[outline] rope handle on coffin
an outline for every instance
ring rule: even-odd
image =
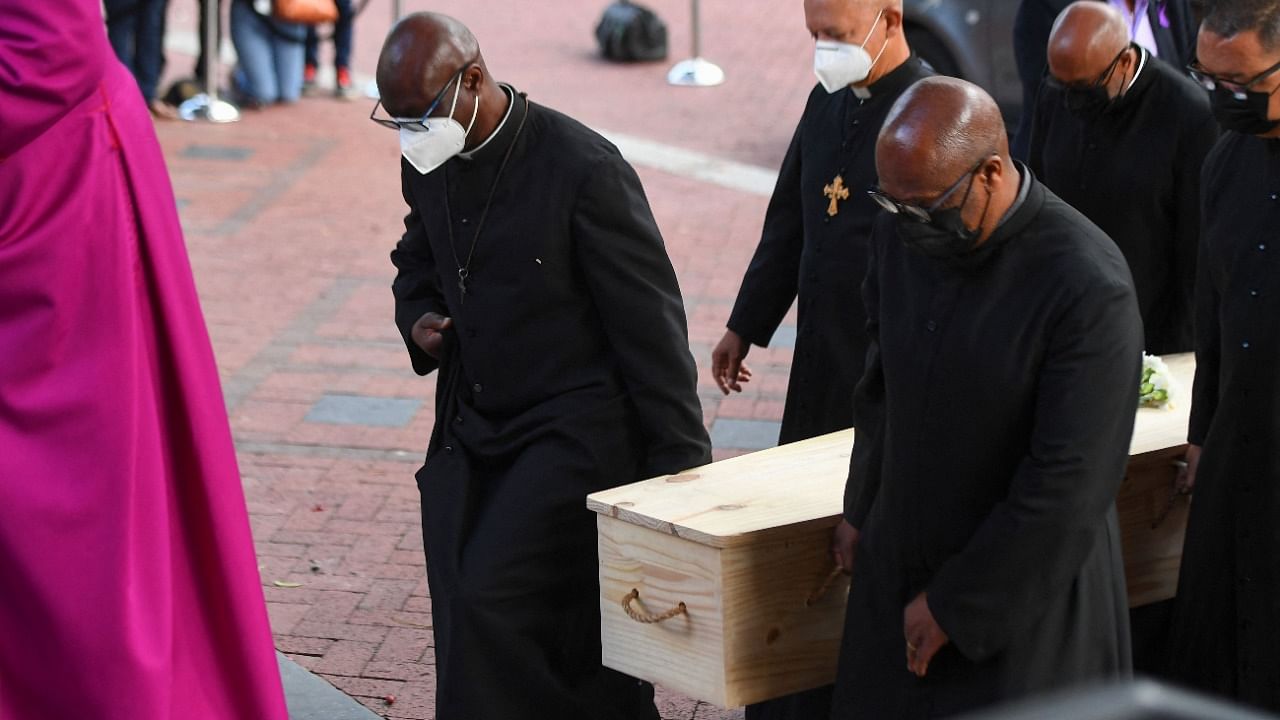
[[[683,601],[664,612],[656,615],[645,612],[632,607],[632,603],[639,599],[640,595],[639,590],[633,588],[621,601],[622,608],[631,619],[641,624],[657,624],[681,615],[687,615],[687,607]]]
[[[1186,462],[1182,460],[1174,460],[1172,463],[1173,467],[1177,469],[1178,473],[1175,477],[1171,487],[1169,497],[1165,505],[1160,512],[1151,525],[1151,529],[1157,529],[1168,517],[1172,512],[1179,498],[1191,495],[1191,489],[1180,486],[1178,480],[1182,472],[1186,470],[1188,466]]]
[[[638,590],[633,588],[621,601],[621,605],[624,611],[633,621],[644,624],[657,624],[688,613],[686,604],[682,601],[665,612],[658,614],[651,614],[633,607],[633,603],[640,599],[640,594]],[[810,607],[819,602],[827,593],[835,582],[843,573],[842,568],[837,565],[825,576],[819,585],[810,593],[805,602],[805,607]]]
[[[805,607],[811,607],[820,601],[827,593],[835,582],[843,573],[843,569],[837,564],[824,578],[817,588],[810,593],[805,602]]]

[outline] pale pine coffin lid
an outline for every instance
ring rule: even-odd
[[[854,432],[846,430],[733,458],[676,474],[651,479],[588,495],[587,507],[594,512],[716,548],[725,548],[763,540],[766,535],[791,533],[804,524],[831,525],[842,510],[843,496]],[[1185,445],[1195,364],[1192,353],[1165,356],[1165,360],[1181,390],[1173,407],[1164,409],[1143,408],[1138,411],[1130,451],[1132,457]]]

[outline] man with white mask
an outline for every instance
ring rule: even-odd
[[[438,370],[434,431],[418,479],[432,606],[437,676],[436,715],[439,720],[501,720],[531,716],[581,720],[658,720],[650,685],[601,667],[595,523],[583,504],[588,493],[709,462],[710,444],[702,420],[682,301],[673,270],[636,174],[610,143],[576,122],[491,79],[471,31],[453,18],[420,12],[397,23],[384,44],[376,74],[384,109],[375,107],[374,120],[401,133],[403,194],[409,209],[403,235],[393,253],[395,317],[417,374]]]
[[[866,317],[859,291],[867,266],[867,241],[878,208],[865,192],[878,184],[874,157],[876,136],[892,104],[910,85],[933,72],[911,53],[904,32],[901,0],[804,0],[805,20],[814,41],[814,69],[817,80],[786,154],[764,222],[761,240],[747,269],[723,338],[712,352],[712,373],[722,392],[740,391],[751,375],[744,361],[751,345],[766,347],[791,306],[798,298],[798,326],[779,442],[792,442],[851,427],[853,388],[863,372],[867,348]],[[826,688],[747,709],[747,720],[826,718],[831,689]]]
[[[932,71],[911,53],[904,35],[900,0],[804,0],[807,25],[815,41],[814,68],[817,79],[785,157],[765,218],[761,240],[747,269],[723,338],[713,352],[713,375],[722,392],[738,391],[751,375],[744,362],[751,345],[766,346],[794,301],[798,300],[798,329],[780,440],[781,444],[850,427],[852,389],[861,374],[866,346],[858,288],[865,273],[865,244],[877,207],[864,193],[877,184],[873,152],[876,135],[890,106],[906,88]]]

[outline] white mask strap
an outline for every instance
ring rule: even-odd
[[[879,23],[880,20],[883,16],[883,7],[878,14],[862,44],[860,46],[865,50],[866,43],[869,41]],[[886,39],[886,46],[887,44],[887,37]]]

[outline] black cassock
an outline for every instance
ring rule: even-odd
[[[779,442],[794,442],[852,426],[851,396],[866,359],[865,316],[858,293],[858,279],[866,274],[866,240],[878,208],[864,193],[876,185],[875,142],[890,107],[913,82],[932,73],[914,56],[870,86],[866,100],[847,88],[830,95],[819,85],[814,87],[785,157],[765,219],[761,239],[748,268],[727,326],[749,343],[766,347],[792,303],[798,299],[798,326]],[[827,214],[832,201],[827,192],[839,175],[848,198],[837,201],[837,215]]]
[[[1156,62],[1142,49],[1142,68],[1131,88],[1104,113],[1086,122],[1065,108],[1062,92],[1048,85],[1041,87],[1033,124],[1029,166],[1051,191],[1090,218],[1116,242],[1130,265],[1145,330],[1145,349],[1152,354],[1188,352],[1193,348],[1192,317],[1198,239],[1200,174],[1204,160],[1217,138],[1217,125],[1212,116],[1205,90],[1167,63]]]
[[[412,342],[411,326],[429,310],[454,318],[437,380],[436,422],[424,467],[418,473],[436,645],[437,716],[441,720],[500,720],[536,716],[587,720],[657,718],[650,686],[601,667],[595,517],[584,508],[587,493],[709,462],[710,449],[696,393],[696,376],[678,284],[638,178],[612,145],[574,120],[515,95],[509,117],[487,145],[424,176],[402,162],[407,228],[394,253],[396,320],[419,375],[438,366]],[[471,246],[498,166],[520,132],[473,252]],[[460,293],[457,269],[470,261],[466,297]]]
[[[1134,418],[1141,357],[1139,318],[1131,280],[1123,258],[1105,234],[1035,181],[1023,167],[1027,198],[993,235],[990,256],[967,270],[917,254],[897,240],[890,217],[877,224],[864,292],[873,341],[867,371],[855,398],[856,432],[844,516],[862,531],[851,588],[832,719],[941,718],[1009,698],[1089,680],[1127,675],[1130,670],[1127,603],[1114,498],[1124,475]],[[902,611],[921,591],[950,642],[936,654],[923,680],[907,671]]]
[[[1203,447],[1188,525],[1175,608],[1171,656],[1174,675],[1186,682],[1280,712],[1280,501],[1280,168],[1280,142],[1227,132],[1206,161],[1203,188],[1203,228],[1197,302],[1196,374],[1188,440]]]

